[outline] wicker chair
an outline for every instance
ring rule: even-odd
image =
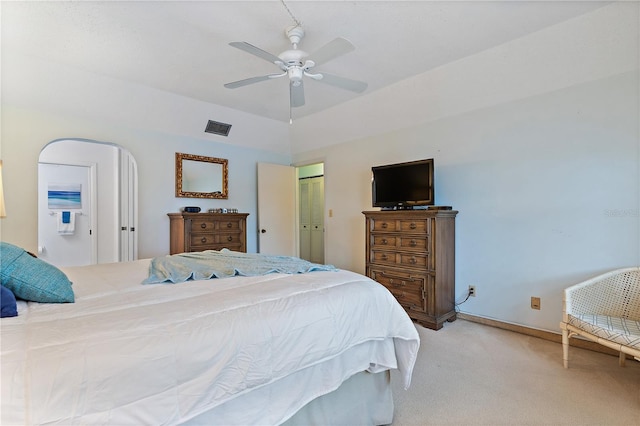
[[[567,288],[564,292],[563,309],[563,319],[561,323],[564,367],[568,368],[569,354],[569,338],[578,335],[613,349],[619,352],[619,362],[621,366],[625,365],[626,356],[630,355],[640,362],[640,267],[634,267],[612,271]]]

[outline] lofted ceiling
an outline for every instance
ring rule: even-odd
[[[356,46],[356,50],[320,66],[316,70],[367,82],[369,86],[364,93],[358,94],[305,79],[306,105],[293,110],[293,117],[304,117],[392,85],[397,82],[588,12],[607,3],[592,1],[286,1],[286,6],[279,0],[258,1],[98,1],[2,2],[2,51],[14,54],[27,55],[257,115],[281,121],[289,120],[289,94],[287,78],[270,80],[235,89],[227,89],[222,84],[246,78],[278,72],[278,68],[262,59],[230,46],[228,42],[245,41],[276,55],[291,47],[283,31],[294,24],[293,16],[301,23],[307,33],[298,47],[310,53],[337,37],[346,38]]]

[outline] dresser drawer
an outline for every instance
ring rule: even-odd
[[[386,269],[379,269],[374,267],[370,267],[367,274],[368,276],[386,287],[404,308],[424,312],[426,312],[427,306],[427,302],[424,290],[428,279],[428,275],[419,274],[415,275],[408,273]]]
[[[377,233],[376,234],[372,233],[371,236],[371,248],[383,248],[387,247],[392,248],[396,248],[399,243],[400,237],[396,237],[396,236]]]
[[[427,269],[431,268],[430,261],[431,259],[428,253],[424,253],[420,254],[416,253],[399,253],[396,259],[396,263],[403,266],[410,267],[427,268]]]
[[[431,219],[427,218],[423,218],[421,219],[403,220],[399,220],[399,224],[398,227],[401,232],[414,233],[419,233],[430,234],[430,227]]]
[[[190,227],[189,232],[195,233],[196,232],[214,232],[215,228],[216,221],[209,218],[203,218],[201,219],[192,219],[190,223]]]
[[[430,234],[431,218],[418,218],[409,220],[403,219],[397,219],[371,218],[371,230],[375,232],[400,232],[422,234]]]
[[[190,246],[193,248],[197,248],[201,249],[202,246],[208,246],[213,244],[232,245],[242,245],[242,235],[240,234],[228,233],[224,234],[192,233],[190,236]]]
[[[243,221],[231,219],[227,220],[223,220],[217,221],[216,225],[216,229],[222,232],[227,231],[238,231],[242,229],[242,225]]]
[[[411,268],[428,269],[433,269],[433,257],[427,252],[404,252],[388,250],[371,249],[369,253],[370,254],[369,263],[373,264],[393,266],[399,266]]]
[[[403,236],[398,238],[398,248],[409,250],[414,250],[424,252],[430,252],[430,238],[427,236]]]
[[[382,233],[371,233],[371,249],[398,249],[422,252],[426,252],[430,251],[430,237],[426,235],[422,236],[402,236],[390,235]]]
[[[370,255],[369,262],[373,264],[378,264],[394,266],[397,262],[396,259],[397,257],[395,252],[390,250],[388,251],[381,250],[377,250],[371,249],[369,255]]]
[[[192,219],[190,231],[193,232],[203,232],[222,231],[227,230],[232,231],[234,230],[239,231],[242,227],[242,221],[237,219],[221,220],[216,220],[208,218],[204,218],[200,219]]]

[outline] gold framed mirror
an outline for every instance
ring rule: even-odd
[[[181,153],[176,153],[175,179],[176,197],[197,198],[228,199],[228,160],[219,158]]]

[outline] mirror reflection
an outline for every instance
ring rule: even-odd
[[[181,153],[176,153],[176,197],[228,199],[228,160],[214,157],[210,157]]]

